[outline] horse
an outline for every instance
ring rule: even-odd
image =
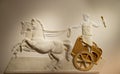
[[[40,21],[36,19],[32,19],[31,22],[24,22],[20,23],[22,24],[22,30],[21,34],[25,34],[23,35],[25,36],[21,43],[17,43],[19,44],[17,45],[22,53],[22,51],[26,49],[23,49],[25,47],[29,49],[33,49],[32,50],[33,51],[35,51],[42,54],[48,54],[48,56],[49,56],[51,60],[53,60],[57,61],[56,65],[57,64],[64,59],[66,59],[68,61],[70,60],[69,57],[71,46],[70,41],[68,40],[60,41],[62,40],[49,40],[45,39],[44,30],[43,26]],[[28,50],[30,51],[32,51],[30,50]]]

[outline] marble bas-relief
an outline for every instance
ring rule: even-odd
[[[68,62],[74,63],[69,65],[76,67],[75,68],[81,71],[87,71],[91,70],[94,64],[98,65],[97,64],[97,62],[101,57],[102,53],[102,49],[91,39],[92,37],[91,27],[94,26],[92,27],[98,28],[101,24],[102,23],[106,28],[105,22],[102,16],[101,17],[102,20],[101,23],[96,23],[89,19],[89,16],[87,14],[83,14],[83,20],[79,26],[81,26],[82,31],[82,35],[77,38],[71,53],[71,44],[70,40],[50,40],[46,39],[44,32],[48,32],[53,33],[63,32],[67,31],[67,37],[70,38],[72,29],[80,28],[78,27],[69,27],[68,29],[59,31],[52,31],[44,30],[44,28],[40,21],[36,19],[33,19],[29,22],[21,22],[22,29],[21,31],[21,35],[22,35],[24,39],[19,43],[14,46],[12,50],[12,51],[16,58],[17,58],[17,53],[25,51],[26,52],[36,52],[40,54],[48,54],[49,58],[50,60],[51,58],[51,62],[45,66],[46,71],[47,69],[51,71],[57,71],[63,69],[64,67],[65,59]],[[72,59],[71,57],[73,57],[73,61]],[[51,36],[53,35],[48,35]]]

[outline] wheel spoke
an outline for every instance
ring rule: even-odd
[[[88,59],[88,55],[86,55],[86,59]]]
[[[77,63],[82,63],[82,60],[77,60]]]
[[[83,64],[86,69],[87,67],[87,66],[85,62]]]
[[[82,60],[85,60],[83,55],[82,54],[80,55]]]
[[[91,63],[93,62],[87,59],[86,61],[87,63]]]
[[[79,60],[83,60],[82,59],[81,55],[78,56]]]
[[[82,66],[82,63],[79,63],[79,68],[83,67]]]

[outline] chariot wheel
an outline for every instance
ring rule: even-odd
[[[80,70],[81,71],[86,71],[90,70],[93,66],[94,65],[93,61],[93,57],[92,57],[91,53],[90,53],[87,51],[83,51],[77,54],[76,55],[73,59],[73,63],[76,69]]]

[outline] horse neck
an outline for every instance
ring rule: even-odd
[[[44,39],[44,33],[43,29],[41,25],[37,25],[39,26],[36,26],[36,28],[33,32],[33,38],[36,39]]]

